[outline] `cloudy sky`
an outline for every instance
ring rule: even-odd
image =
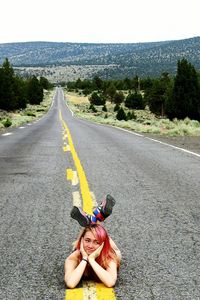
[[[0,43],[34,41],[76,42],[115,43],[129,42],[132,43],[183,39],[196,36],[200,36],[199,5],[199,0],[97,0],[0,0]]]

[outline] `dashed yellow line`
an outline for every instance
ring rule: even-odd
[[[67,139],[67,134],[64,134],[63,136],[63,140]]]
[[[67,146],[63,146],[63,151],[65,152],[70,151],[70,149],[69,145],[65,145]]]
[[[67,180],[71,180],[72,182],[73,177],[73,173],[72,169],[68,169],[67,168],[66,173]]]
[[[69,147],[70,147],[71,153],[75,164],[79,179],[80,183],[80,188],[83,201],[83,209],[86,213],[91,214],[92,214],[92,199],[89,188],[85,173],[77,154],[74,147],[72,139],[71,134],[67,126],[62,117],[61,111],[59,111],[59,116],[63,126],[64,127],[67,134]]]
[[[73,197],[73,206],[80,207],[82,207],[81,199],[79,191],[76,191],[72,193]]]
[[[72,170],[73,169],[66,169],[66,174],[67,180],[71,180],[73,186],[77,185],[79,181],[78,180],[77,172]]]

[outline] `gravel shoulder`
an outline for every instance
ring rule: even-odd
[[[170,136],[166,136],[151,134],[147,134],[145,133],[144,135],[151,138],[156,139],[163,142],[173,145],[177,147],[183,148],[190,151],[200,154],[200,136],[176,136],[172,137]]]

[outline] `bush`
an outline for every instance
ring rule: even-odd
[[[10,127],[12,124],[11,120],[7,118],[6,120],[1,123],[5,126],[3,127]]]
[[[90,97],[89,100],[91,104],[96,105],[105,105],[105,97],[101,94],[96,93],[98,92],[93,92]]]
[[[133,109],[144,109],[144,105],[142,95],[140,93],[136,93],[137,92],[133,93],[129,93],[126,98],[125,102],[125,106],[128,108]]]
[[[196,120],[191,120],[190,124],[191,122],[191,126],[196,127],[200,127],[200,122],[199,122]]]
[[[127,118],[126,114],[123,109],[124,108],[120,108],[117,113],[116,116],[117,119],[121,121],[121,120],[125,120],[126,122]]]
[[[94,112],[97,112],[97,110],[93,104],[91,104],[89,108],[91,110]]]

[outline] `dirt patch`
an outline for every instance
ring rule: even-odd
[[[190,151],[200,154],[200,136],[178,136],[174,137],[157,135],[151,134],[144,134],[145,136],[156,139],[163,142],[173,145],[178,147],[183,148]]]

